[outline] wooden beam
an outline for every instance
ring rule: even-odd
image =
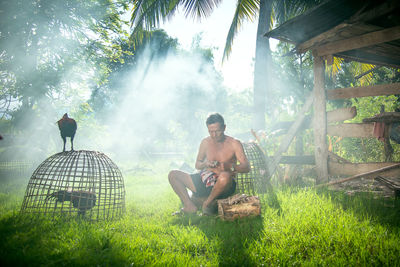
[[[324,56],[342,52],[370,46],[395,40],[400,39],[400,26],[396,26],[391,28],[390,28],[369,33],[358,36],[345,39],[328,43],[319,47],[314,50],[316,56]]]
[[[342,30],[350,26],[350,24],[346,23],[341,23],[333,28],[321,34],[317,35],[317,36],[306,41],[298,45],[297,44],[296,51],[299,53],[304,53],[314,47],[326,42],[326,40],[338,35]]]
[[[318,56],[314,56],[314,114],[313,122],[314,134],[314,142],[315,148],[314,152],[316,165],[317,179],[317,183],[321,183],[328,180],[328,150],[326,141],[327,129],[326,101],[325,80],[325,69],[324,60]]]
[[[383,162],[361,163],[340,163],[329,161],[328,166],[329,164],[329,175],[344,175],[349,176],[360,175],[360,174],[364,175],[369,172],[399,164],[398,162]],[[396,177],[396,175],[400,175],[400,169],[398,170],[389,172],[384,175],[386,177]]]
[[[328,125],[327,127],[327,131],[328,135],[332,136],[349,137],[371,138],[374,137],[373,132],[374,124],[372,123],[342,123],[344,124],[332,125]]]
[[[390,84],[385,84],[357,87],[343,88],[337,89],[327,90],[327,100],[341,99],[352,98],[363,97],[374,96],[385,95],[389,95],[400,94],[400,83],[394,83]]]
[[[363,48],[363,50],[359,49],[360,50],[355,50],[347,51],[336,54],[334,55],[337,57],[342,58],[347,61],[354,61],[366,64],[370,64],[384,66],[399,69],[400,67],[400,61],[393,58],[391,54],[387,56],[379,56],[369,53],[365,52]]]
[[[380,122],[391,123],[400,122],[400,112],[381,112],[381,113],[374,116],[370,118],[365,118],[364,117],[363,122]]]
[[[305,115],[309,110],[310,109],[313,102],[313,95],[310,95],[307,99],[304,105],[300,111],[299,116],[295,122],[296,123],[293,123],[284,139],[277,150],[274,155],[274,159],[272,161],[269,165],[269,173],[270,177],[273,175],[281,159],[282,155],[282,153],[286,152],[299,129],[303,122],[306,117],[306,115]]]

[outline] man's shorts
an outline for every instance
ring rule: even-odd
[[[206,187],[201,178],[200,172],[198,173],[192,174],[190,175],[194,185],[196,189],[196,192],[192,192],[195,197],[208,197],[210,194],[212,190],[213,186]],[[236,189],[236,183],[235,179],[232,179],[232,184],[230,188],[219,196],[218,195],[217,199],[221,199],[226,198],[234,194],[234,193]]]

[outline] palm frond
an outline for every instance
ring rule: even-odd
[[[281,24],[286,21],[296,16],[301,14],[308,9],[309,9],[321,3],[323,1],[321,0],[289,0],[291,1],[276,0],[273,4],[273,9],[275,13],[275,18],[277,23]]]
[[[198,18],[199,20],[203,18],[208,17],[212,12],[222,1],[223,0],[186,0],[182,1],[182,2],[185,12],[186,17],[190,16],[194,18]]]
[[[359,80],[360,84],[363,86],[369,85],[371,83],[373,76],[373,71],[375,70],[376,66],[372,64],[366,64],[360,63],[360,64],[357,75],[355,78]]]
[[[132,27],[136,27],[138,25],[142,25],[143,29],[150,30],[155,27],[159,27],[160,22],[164,22],[170,18],[174,14],[182,0],[134,0],[133,4],[132,13],[131,19]]]
[[[334,57],[333,60],[333,62],[331,70],[331,76],[334,77],[336,76],[338,72],[342,69],[341,64],[342,64],[344,60],[343,59],[338,57]]]
[[[133,31],[131,34],[131,39],[135,45],[142,42],[143,38],[147,36],[151,30],[159,26],[161,22],[164,22],[172,17],[176,11],[178,7],[182,0],[134,0],[133,4],[131,20],[131,27],[133,27]]]
[[[259,9],[260,0],[251,1],[249,0],[242,0],[238,2],[236,9],[226,40],[223,56],[223,60],[227,59],[231,53],[233,41],[241,26],[244,20],[248,20],[253,21],[257,16]]]

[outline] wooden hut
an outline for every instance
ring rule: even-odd
[[[305,114],[313,105],[314,111],[313,123],[315,150],[314,159],[319,183],[327,182],[330,175],[361,176],[375,175],[383,173],[387,176],[393,176],[400,177],[399,164],[391,162],[371,163],[351,163],[344,160],[340,162],[332,160],[337,156],[328,152],[327,141],[327,135],[331,135],[347,137],[373,137],[374,118],[359,124],[344,123],[337,125],[329,125],[329,121],[335,121],[335,115],[343,116],[355,116],[355,110],[339,110],[329,114],[326,110],[326,100],[356,98],[371,96],[400,94],[400,83],[373,85],[362,87],[341,88],[326,90],[324,78],[326,64],[332,64],[335,56],[346,60],[396,68],[400,68],[400,1],[396,0],[385,1],[369,0],[329,0],[271,30],[264,36],[295,44],[295,53],[303,53],[307,51],[312,51],[314,62],[314,86],[313,93],[306,102],[298,118],[288,131],[286,139],[280,147],[270,165],[270,173],[274,172],[277,164],[282,163],[281,153],[285,152],[291,141],[305,119]],[[400,114],[392,113],[382,113],[379,120],[388,122],[400,121]],[[296,163],[303,162],[299,158]],[[389,142],[387,135],[385,142]]]

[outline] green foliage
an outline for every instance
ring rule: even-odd
[[[276,81],[269,95],[269,102],[278,104],[270,104],[268,121],[272,130],[276,128],[274,124],[278,121],[291,121],[295,120],[300,109],[303,105],[306,96],[310,94],[313,88],[313,62],[310,54],[297,55],[291,52],[294,46],[284,43],[280,43],[277,50],[274,54]],[[399,78],[399,71],[384,67],[376,67],[355,62],[349,62],[336,59],[332,66],[328,66],[325,78],[327,90],[367,85],[398,82]],[[375,138],[341,138],[334,136],[328,136],[328,141],[332,148],[333,152],[352,162],[380,162],[385,161],[383,143]],[[381,105],[385,106],[385,111],[392,112],[400,106],[398,96],[384,96],[368,97],[340,100],[332,100],[327,102],[327,110],[333,110],[338,108],[355,106],[357,110],[357,116],[347,123],[361,123],[364,118],[372,117],[380,112]],[[307,130],[303,136],[305,154],[313,154],[313,134]],[[277,143],[281,143],[281,138],[275,138],[264,144],[266,151],[276,151]],[[399,144],[391,142],[394,149],[393,158],[394,162],[400,160],[399,151]],[[293,155],[295,146],[291,145],[288,154]]]
[[[113,41],[116,35],[124,35],[122,28],[124,23],[120,18],[120,13],[128,7],[124,1],[97,0],[91,1],[70,0],[64,1],[48,1],[18,0],[16,1],[2,1],[0,7],[2,15],[0,21],[0,38],[2,45],[2,51],[0,56],[1,72],[1,88],[8,88],[2,92],[1,99],[7,98],[18,102],[13,105],[4,107],[0,112],[17,121],[24,118],[25,113],[34,113],[34,106],[44,99],[53,99],[58,97],[60,93],[74,87],[80,86],[90,79],[96,79],[93,69],[97,69],[100,72],[107,72],[104,63],[110,60],[117,60],[122,53],[121,47]]]
[[[262,217],[226,222],[214,217],[187,216],[181,217],[170,216],[172,212],[180,208],[179,201],[168,184],[167,176],[168,162],[139,163],[129,175],[124,171],[127,197],[126,214],[122,219],[114,221],[90,223],[82,219],[63,217],[50,218],[40,217],[36,219],[18,215],[23,196],[23,187],[28,183],[27,179],[21,180],[10,179],[8,183],[2,182],[0,192],[0,231],[3,241],[0,245],[0,261],[3,266],[18,265],[40,266],[45,264],[51,266],[70,265],[89,266],[123,266],[132,265],[161,266],[169,265],[178,266],[245,266],[266,265],[271,266],[306,265],[395,266],[399,265],[399,222],[398,203],[393,200],[378,200],[368,195],[350,197],[343,194],[309,189],[283,189],[276,192],[281,206],[281,213],[265,204],[262,207]],[[123,170],[132,168],[132,164],[124,166]]]
[[[340,139],[337,137],[332,137],[333,151],[339,155],[353,162],[381,162],[385,161],[383,142],[380,141],[375,138],[346,138]],[[354,106],[357,110],[357,117],[347,122],[352,123],[362,123],[363,118],[369,118],[379,114],[383,105],[386,112],[394,112],[399,105],[398,96],[391,95],[389,96],[376,96],[370,97],[354,98],[344,101],[328,101],[328,109],[333,109],[344,106]],[[342,68],[335,76],[327,80],[331,88],[339,88],[365,85],[365,81],[356,80],[355,78],[363,69],[359,63],[348,63],[342,62]],[[371,84],[376,84],[396,82],[398,78],[397,71],[383,67],[371,72]],[[394,150],[392,161],[400,161],[400,145],[392,141],[390,142]]]

